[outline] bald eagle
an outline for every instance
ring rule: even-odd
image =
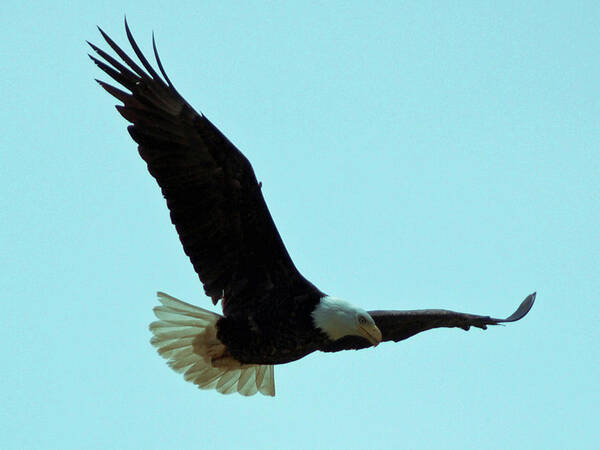
[[[99,27],[101,35],[116,54],[117,58],[88,42],[97,56],[89,55],[96,65],[124,89],[96,80],[109,93],[123,104],[115,107],[130,124],[128,130],[149,170],[160,186],[184,250],[203,284],[205,293],[215,305],[221,300],[222,315],[187,303],[160,292],[154,312],[158,320],[151,324],[152,343],[171,368],[202,389],[214,389],[225,394],[237,392],[246,396],[258,393],[275,396],[273,366],[297,360],[315,351],[332,352],[376,346],[383,341],[401,341],[423,331],[439,327],[480,328],[519,320],[529,312],[535,300],[535,293],[529,295],[512,315],[502,319],[443,310],[367,311],[348,302],[325,294],[302,276],[290,257],[269,212],[252,167],[248,160],[204,115],[196,112],[177,91],[164,70],[153,39],[153,51],[160,74],[153,68],[137,45],[125,20],[126,35],[139,63],[135,62]]]

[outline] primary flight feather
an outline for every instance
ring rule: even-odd
[[[535,293],[529,295],[512,315],[504,319],[440,310],[388,311],[366,311],[343,300],[326,295],[302,276],[291,259],[272,219],[249,161],[205,116],[196,112],[175,89],[163,67],[153,37],[153,48],[159,75],[141,52],[125,22],[126,35],[139,63],[130,58],[113,40],[100,29],[101,34],[118,58],[89,43],[97,56],[90,56],[94,63],[118,84],[120,89],[97,79],[99,84],[122,103],[116,109],[130,124],[128,130],[149,170],[160,186],[183,247],[214,305],[221,301],[223,316],[158,292],[159,305],[153,309],[158,320],[149,325],[153,335],[151,342],[174,370],[183,374],[185,379],[204,389],[215,389],[222,393],[275,395],[273,365],[295,361],[317,350],[330,352],[376,346],[383,341],[399,341],[426,330],[439,327],[480,328],[519,320],[529,312],[535,300]]]

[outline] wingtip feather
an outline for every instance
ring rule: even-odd
[[[533,291],[533,293],[526,297],[521,303],[515,312],[501,322],[514,322],[519,320],[526,316],[532,308],[536,298],[537,293]]]

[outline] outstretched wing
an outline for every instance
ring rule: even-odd
[[[535,300],[536,293],[532,293],[524,300],[513,314],[506,318],[502,319],[445,310],[437,310],[431,309],[427,310],[385,311],[368,311],[382,333],[382,341],[392,341],[397,342],[429,329],[445,327],[450,328],[460,328],[467,331],[472,327],[486,329],[488,325],[496,325],[520,320],[529,312]],[[369,342],[359,337],[347,336],[331,344],[325,351],[335,351],[365,348],[370,346]]]
[[[205,291],[215,304],[222,298],[225,315],[239,307],[253,307],[252,302],[271,297],[271,290],[296,294],[307,291],[318,292],[296,269],[284,245],[268,210],[251,165],[244,155],[203,115],[196,112],[175,89],[164,70],[153,39],[154,54],[162,77],[152,67],[139,48],[125,22],[127,37],[143,68],[136,63],[109,37],[100,29],[101,34],[120,59],[115,58],[96,46],[88,42],[99,58],[89,55],[95,64],[127,91],[97,80],[104,89],[124,104],[116,107],[120,114],[131,123],[127,130],[139,145],[138,150],[162,190],[185,252],[189,257],[204,286]]]

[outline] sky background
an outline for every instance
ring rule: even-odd
[[[412,449],[597,448],[600,393],[600,162],[600,7],[598,2],[399,2],[298,2],[150,1],[140,2],[8,2],[1,16],[0,250],[1,323],[0,444],[1,448],[255,448],[324,449],[405,448]],[[362,351],[313,355],[275,369],[277,397],[244,397],[199,390],[171,371],[148,343],[157,289],[204,307],[211,307],[170,223],[167,209],[110,97],[92,79],[106,79],[87,57],[86,39],[106,48],[95,26],[99,25],[128,51],[123,25],[124,13],[142,49],[149,53],[153,29],[166,70],[178,89],[196,109],[205,113],[250,159],[281,235],[301,272],[323,290],[369,309],[444,308],[505,318],[531,292],[538,291],[537,303],[524,321],[484,331],[433,330],[403,342]]]

